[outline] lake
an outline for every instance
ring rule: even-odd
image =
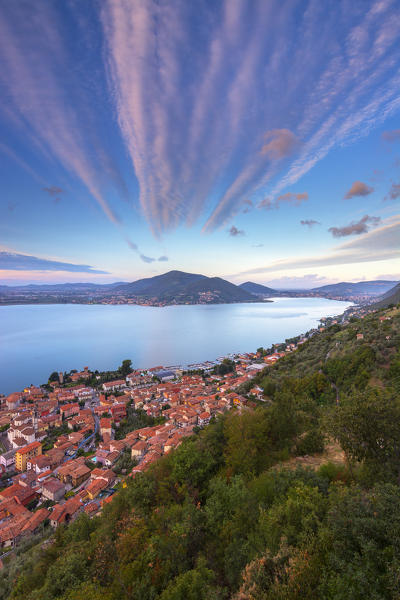
[[[27,385],[44,383],[52,371],[67,371],[88,365],[91,370],[114,370],[125,358],[130,358],[135,368],[187,364],[210,360],[232,353],[255,351],[259,346],[267,347],[316,327],[320,318],[340,314],[352,303],[316,298],[277,298],[271,303],[202,305],[158,307],[93,305],[25,305],[0,307],[0,393],[6,394],[20,390]]]

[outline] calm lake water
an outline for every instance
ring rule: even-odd
[[[88,305],[25,305],[0,307],[0,393],[8,394],[32,383],[38,385],[45,382],[52,371],[67,371],[87,365],[92,369],[106,370],[116,368],[123,359],[130,358],[136,368],[185,364],[215,359],[228,353],[254,351],[261,346],[266,347],[304,332],[317,325],[320,317],[341,314],[351,303],[315,298],[278,298],[272,303],[205,305],[159,307]]]

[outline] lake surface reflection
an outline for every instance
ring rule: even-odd
[[[272,303],[205,305],[159,307],[88,305],[28,305],[0,307],[0,394],[17,391],[32,383],[38,385],[45,382],[52,371],[67,371],[87,365],[94,370],[114,369],[126,358],[130,358],[135,368],[186,364],[209,360],[231,353],[253,351],[261,346],[266,347],[304,332],[317,325],[320,317],[341,314],[351,303],[315,298],[278,298]]]

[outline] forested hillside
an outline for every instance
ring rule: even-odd
[[[315,335],[295,352],[267,368],[240,391],[247,393],[258,383],[265,391],[265,402],[223,415],[132,480],[105,506],[101,517],[90,520],[84,513],[70,527],[57,529],[53,544],[37,545],[6,563],[0,575],[0,597],[22,600],[278,600],[310,599],[355,600],[400,598],[400,309],[376,312],[342,327],[335,325]],[[342,463],[331,463],[324,449],[327,442],[340,444],[347,459]],[[319,466],[313,469],[295,465],[300,455],[320,456]]]

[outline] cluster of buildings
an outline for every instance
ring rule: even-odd
[[[240,411],[252,406],[253,398],[263,400],[263,390],[255,385],[247,398],[235,392],[238,387],[252,378],[257,371],[281,358],[287,352],[275,352],[265,357],[256,353],[236,356],[235,371],[222,375],[183,374],[158,367],[145,372],[134,371],[124,378],[100,382],[92,389],[85,380],[92,376],[87,368],[77,373],[72,383],[65,384],[60,373],[59,381],[43,387],[30,387],[0,398],[0,531],[0,547],[4,551],[15,546],[25,536],[39,531],[48,524],[55,528],[74,519],[83,511],[92,516],[100,513],[104,504],[111,501],[117,485],[124,485],[125,477],[134,477],[162,456],[180,445],[185,437],[191,435],[195,428],[207,425],[212,417],[235,407]],[[136,410],[142,410],[149,416],[156,418],[158,425],[130,430],[129,418]],[[117,463],[125,464],[128,458],[130,469],[119,468]],[[287,351],[296,349],[293,344]]]

